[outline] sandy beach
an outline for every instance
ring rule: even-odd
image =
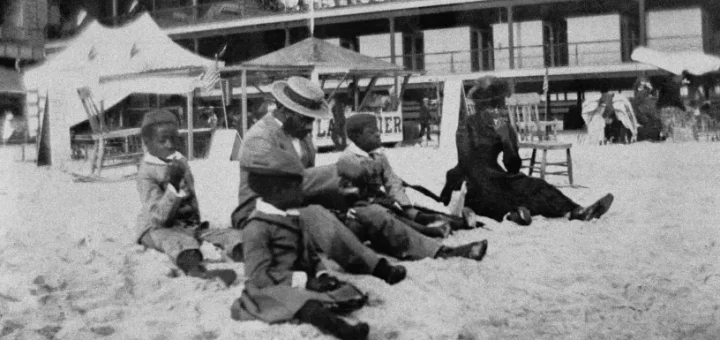
[[[483,219],[487,228],[455,233],[444,242],[450,245],[488,238],[489,253],[481,263],[462,259],[404,262],[409,278],[393,287],[375,278],[337,273],[339,277],[353,282],[370,294],[370,305],[348,317],[370,323],[370,339],[479,339],[718,339],[720,331],[720,142],[658,143],[642,142],[630,145],[576,146],[572,147],[576,188],[567,187],[567,178],[548,179],[579,204],[587,205],[610,191],[616,198],[611,210],[600,220],[584,222],[536,217],[530,227]],[[16,146],[0,146],[0,339],[174,339],[209,340],[220,339],[331,339],[308,325],[268,325],[258,322],[236,322],[230,318],[230,304],[242,293],[242,278],[227,288],[219,283],[175,275],[175,268],[167,256],[134,244],[134,221],[141,207],[133,179],[86,183],[79,182],[69,173],[20,161],[20,149]],[[230,226],[230,213],[237,203],[238,164],[230,161],[198,160],[191,162],[202,214],[215,228]],[[415,146],[386,149],[395,170],[409,183],[424,185],[439,194],[444,182],[444,172],[455,164],[455,154],[430,147]],[[233,268],[242,277],[242,264],[220,263],[218,252],[207,244],[203,248],[211,267]],[[416,203],[439,209],[446,208],[411,190]],[[324,153],[317,158],[320,165],[335,161],[337,153]]]

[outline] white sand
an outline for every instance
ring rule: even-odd
[[[615,145],[599,147],[577,145],[573,149],[576,182],[585,188],[561,188],[583,206],[611,191],[616,197],[613,207],[603,219],[589,223],[537,217],[529,228],[485,219],[490,230],[461,231],[444,242],[454,244],[488,238],[490,245],[488,256],[480,263],[461,259],[406,262],[409,278],[393,287],[372,277],[340,275],[370,292],[372,305],[349,317],[371,323],[371,339],[717,339],[720,334],[720,197],[720,142]],[[242,290],[240,281],[231,287],[187,277],[169,278],[173,265],[165,255],[134,245],[134,220],[140,207],[133,181],[102,183],[75,183],[70,175],[19,161],[18,147],[0,147],[0,338],[5,339],[297,339],[328,338],[309,326],[283,325],[271,326],[256,322],[239,323],[230,319],[229,306]],[[202,161],[192,162],[203,217],[218,227],[227,227],[236,199],[238,176],[237,163]],[[455,164],[455,154],[445,154],[433,148],[409,147],[387,150],[396,169],[408,182],[425,185],[439,194],[444,180],[444,172]],[[418,202],[440,209],[444,208],[413,192]],[[337,154],[320,154],[319,163],[330,163]],[[242,264],[214,264],[236,270],[242,276]],[[552,178],[551,183],[566,184],[565,178]],[[217,256],[209,246],[205,248],[207,256]]]

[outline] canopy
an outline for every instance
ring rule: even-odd
[[[48,94],[50,123],[52,142],[59,147],[52,147],[54,160],[58,149],[69,152],[69,127],[88,118],[77,92],[78,88],[89,87],[96,102],[101,103],[106,109],[113,106],[132,93],[170,93],[186,94],[202,83],[198,76],[202,71],[216,67],[216,61],[195,54],[172,41],[157,25],[148,13],[143,14],[120,27],[107,27],[94,20],[90,23],[76,36],[68,41],[66,47],[61,51],[51,56],[42,64],[26,71],[24,77],[26,88]],[[58,159],[65,159],[64,155]]]
[[[24,93],[24,88],[21,74],[11,69],[0,67],[0,93]]]
[[[652,65],[680,76],[685,71],[694,75],[702,75],[707,73],[720,71],[720,57],[699,52],[693,51],[674,52],[670,53],[657,51],[644,47],[638,47],[633,52],[631,56],[632,60]]]
[[[320,73],[346,73],[359,76],[388,75],[408,74],[413,72],[406,71],[403,67],[349,50],[314,37],[310,37],[287,47],[241,64],[240,68],[271,71],[302,70],[310,71],[314,70]]]

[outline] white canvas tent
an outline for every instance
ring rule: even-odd
[[[95,20],[86,26],[77,36],[70,40],[62,51],[49,57],[44,63],[25,72],[24,79],[27,91],[35,91],[48,96],[48,106],[51,156],[52,164],[57,165],[71,158],[69,127],[88,119],[77,92],[78,88],[88,85],[98,103],[102,102],[105,109],[110,108],[132,93],[188,94],[198,86],[199,76],[203,71],[217,66],[215,61],[195,54],[172,41],[157,25],[147,12],[131,22],[119,27],[105,27]]]

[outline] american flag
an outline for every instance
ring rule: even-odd
[[[207,92],[211,91],[214,87],[216,83],[220,80],[220,74],[217,69],[217,67],[208,67],[205,72],[201,74],[198,78],[198,87]]]
[[[545,71],[543,82],[543,96],[546,97],[549,91],[549,68],[546,68]]]

